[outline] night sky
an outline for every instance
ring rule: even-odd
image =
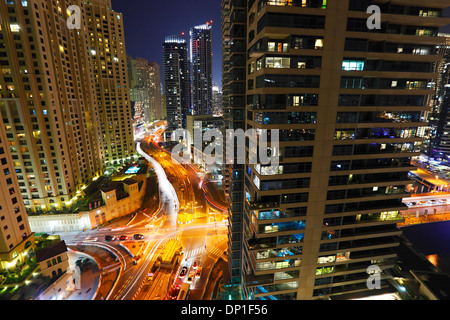
[[[213,81],[221,85],[221,0],[157,0],[112,0],[112,9],[124,15],[125,38],[127,54],[134,58],[138,57],[145,58],[150,61],[156,61],[162,68],[162,44],[166,36],[185,32],[187,41],[188,41],[190,28],[194,26],[203,24],[209,21],[213,20]]]
[[[123,13],[127,54],[134,58],[139,57],[145,58],[150,61],[155,61],[162,67],[162,44],[166,36],[185,32],[187,41],[190,28],[194,26],[206,23],[208,21],[213,20],[213,81],[220,85],[221,83],[221,0],[137,0],[112,0],[112,7],[115,11]],[[450,33],[450,25],[440,31]],[[446,17],[450,16],[450,8],[443,13]]]

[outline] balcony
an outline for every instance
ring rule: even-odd
[[[295,290],[295,292],[298,288],[298,282],[296,281],[292,281],[294,282],[289,282],[271,285],[263,286],[257,286],[253,288],[253,291],[255,295],[261,295],[261,296],[276,292],[282,292]]]
[[[305,221],[294,221],[290,222],[283,222],[268,224],[263,225],[259,225],[259,231],[258,229],[259,234],[279,233],[284,232],[291,231],[304,230],[305,228]]]
[[[255,267],[255,271],[258,272],[263,272],[267,271],[269,272],[275,270],[286,269],[295,268],[299,268],[301,264],[301,260],[299,257],[298,259],[294,259],[282,261],[275,261],[277,262],[272,261],[257,263],[256,263]]]
[[[275,209],[279,207],[281,203],[277,202],[247,202],[251,210],[270,209]]]
[[[293,247],[276,249],[272,249],[261,251],[256,252],[256,260],[260,260],[277,258],[281,258],[300,255],[302,254],[302,246],[298,246],[300,247]]]

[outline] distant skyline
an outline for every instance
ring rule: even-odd
[[[139,57],[156,62],[162,67],[163,54],[162,45],[166,36],[171,35],[185,33],[186,41],[189,41],[189,32],[192,27],[203,24],[212,20],[213,34],[213,82],[221,85],[221,0],[193,0],[187,1],[177,0],[173,0],[169,2],[162,1],[134,0],[112,0],[112,6],[113,10],[122,13],[124,17],[125,40],[127,55],[132,56],[134,58]]]

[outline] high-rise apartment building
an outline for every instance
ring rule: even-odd
[[[20,186],[14,171],[15,166],[12,157],[8,142],[9,141],[4,130],[0,130],[0,272],[11,270],[15,270],[16,266],[26,261],[30,254],[35,248],[34,234],[31,231],[28,220],[28,216],[23,201],[20,191]],[[5,125],[0,118],[0,125]]]
[[[223,113],[224,129],[245,130],[246,89],[247,51],[246,43],[247,35],[246,31],[247,5],[247,0],[222,0],[222,7],[222,77]],[[228,216],[228,252],[231,283],[237,285],[242,282],[242,242],[244,203],[244,175],[245,165],[237,161],[236,157],[232,159],[228,159],[224,162],[223,173],[224,188],[229,205]],[[224,133],[224,144],[227,149],[234,148],[233,154],[237,155],[237,144],[231,145],[231,138]]]
[[[0,109],[3,122],[0,129],[6,136],[5,144],[11,150],[12,160],[10,170],[17,174],[19,188],[15,191],[22,194],[27,209],[33,211],[59,209],[67,205],[80,187],[102,172],[104,156],[101,135],[98,125],[100,121],[95,84],[96,78],[92,71],[94,64],[90,50],[85,44],[91,38],[87,30],[89,19],[83,19],[82,30],[69,30],[65,22],[68,17],[67,7],[70,5],[65,1],[54,2],[40,1],[1,1],[0,6]]]
[[[175,35],[166,37],[163,47],[163,66],[164,88],[166,103],[166,107],[168,126],[168,132],[173,131],[177,129],[186,127],[186,115],[191,113],[191,94],[189,70],[188,45],[183,35]]]
[[[401,199],[409,196],[406,190],[411,157],[420,155],[419,150],[423,139],[417,136],[418,128],[426,126],[427,103],[433,92],[427,85],[437,77],[433,65],[441,59],[432,49],[443,41],[438,35],[438,28],[448,24],[450,20],[441,16],[449,1],[314,0],[266,0],[258,1],[222,0],[224,49],[223,58],[223,85],[225,126],[232,129],[240,128],[253,129],[260,133],[272,129],[279,129],[280,142],[278,151],[270,144],[268,152],[280,154],[280,166],[245,163],[244,167],[227,164],[227,193],[230,205],[230,266],[232,279],[236,284],[239,276],[245,298],[281,300],[310,299],[347,299],[356,294],[375,294],[390,289],[388,284],[389,272],[396,262],[399,231],[396,224],[404,220],[399,211],[406,208]],[[374,292],[367,287],[368,269],[372,264],[381,269],[382,290]],[[375,3],[381,10],[380,29],[369,29],[367,8]]]
[[[425,138],[423,152],[433,157],[445,158],[450,156],[450,88],[450,34],[439,34],[439,36],[446,38],[446,42],[436,47],[436,49],[443,58],[436,65],[436,71],[439,75],[435,84],[435,93],[433,97],[430,101],[430,111],[428,117],[428,127],[424,134]]]
[[[150,122],[162,118],[160,70],[159,65],[155,62],[149,62],[143,58],[134,58],[128,57],[128,73],[130,81],[130,99],[134,108],[134,112],[135,118],[139,118],[146,122]]]
[[[212,23],[209,22],[205,24],[193,27],[190,32],[190,55],[191,69],[192,103],[193,113],[196,115],[212,115],[213,111],[212,106],[213,102],[212,83]]]
[[[72,204],[72,200],[78,190],[102,173],[105,163],[119,162],[134,155],[134,148],[122,15],[112,10],[110,1],[96,0],[87,3],[80,1],[66,1],[51,2],[41,1],[2,1],[0,7],[1,12],[0,63],[1,67],[0,86],[0,108],[4,125],[0,129],[6,132],[21,192],[27,209],[33,211],[61,209]],[[68,10],[70,5],[77,5],[81,10],[80,29],[71,29],[66,25],[71,14]]]
[[[162,94],[161,78],[160,67],[156,62],[149,62],[150,70],[150,108],[152,111],[153,117],[152,121],[159,120],[163,119]]]
[[[220,115],[223,113],[222,104],[223,106],[222,98],[223,100],[222,93],[222,88],[216,84],[213,84],[212,91],[212,114],[215,115]]]
[[[129,94],[129,82],[127,66],[127,57],[125,47],[125,37],[122,14],[114,11],[111,6],[111,0],[94,0],[83,4],[84,13],[83,18],[86,22],[86,30],[88,34],[88,45],[93,69],[95,90],[97,98],[100,121],[100,128],[103,141],[105,163],[120,163],[130,159],[136,154],[133,133],[131,104]]]
[[[133,120],[135,121],[143,122],[146,117],[148,122],[150,117],[149,98],[149,86],[148,75],[149,77],[148,60],[141,58],[137,58],[127,57],[127,63],[129,80],[130,90],[130,97]]]

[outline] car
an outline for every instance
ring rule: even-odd
[[[128,240],[128,236],[123,235],[119,237],[120,242],[121,241]]]
[[[179,276],[181,278],[185,277],[188,271],[188,269],[185,265],[181,270]]]
[[[180,290],[180,286],[179,285],[176,285],[172,286],[168,293],[167,298],[170,300],[176,300],[179,294]]]
[[[420,205],[426,204],[428,202],[424,201],[420,201],[419,204]]]
[[[192,266],[194,269],[197,269],[199,266],[198,262],[199,261],[195,260]]]
[[[115,238],[117,237],[108,235],[106,236],[105,237],[105,241],[114,241],[117,239]]]
[[[195,275],[195,278],[200,278],[201,276],[202,271],[202,267],[198,267]]]
[[[89,237],[91,236],[87,237],[83,240],[86,242],[97,242],[98,240],[98,238],[94,237]]]
[[[141,240],[145,238],[144,235],[138,234],[136,234],[132,237],[136,240]]]
[[[192,283],[195,277],[195,271],[191,271],[188,276],[187,280],[185,281],[188,283]]]
[[[449,201],[446,199],[440,199],[439,202],[443,203],[447,203]]]

